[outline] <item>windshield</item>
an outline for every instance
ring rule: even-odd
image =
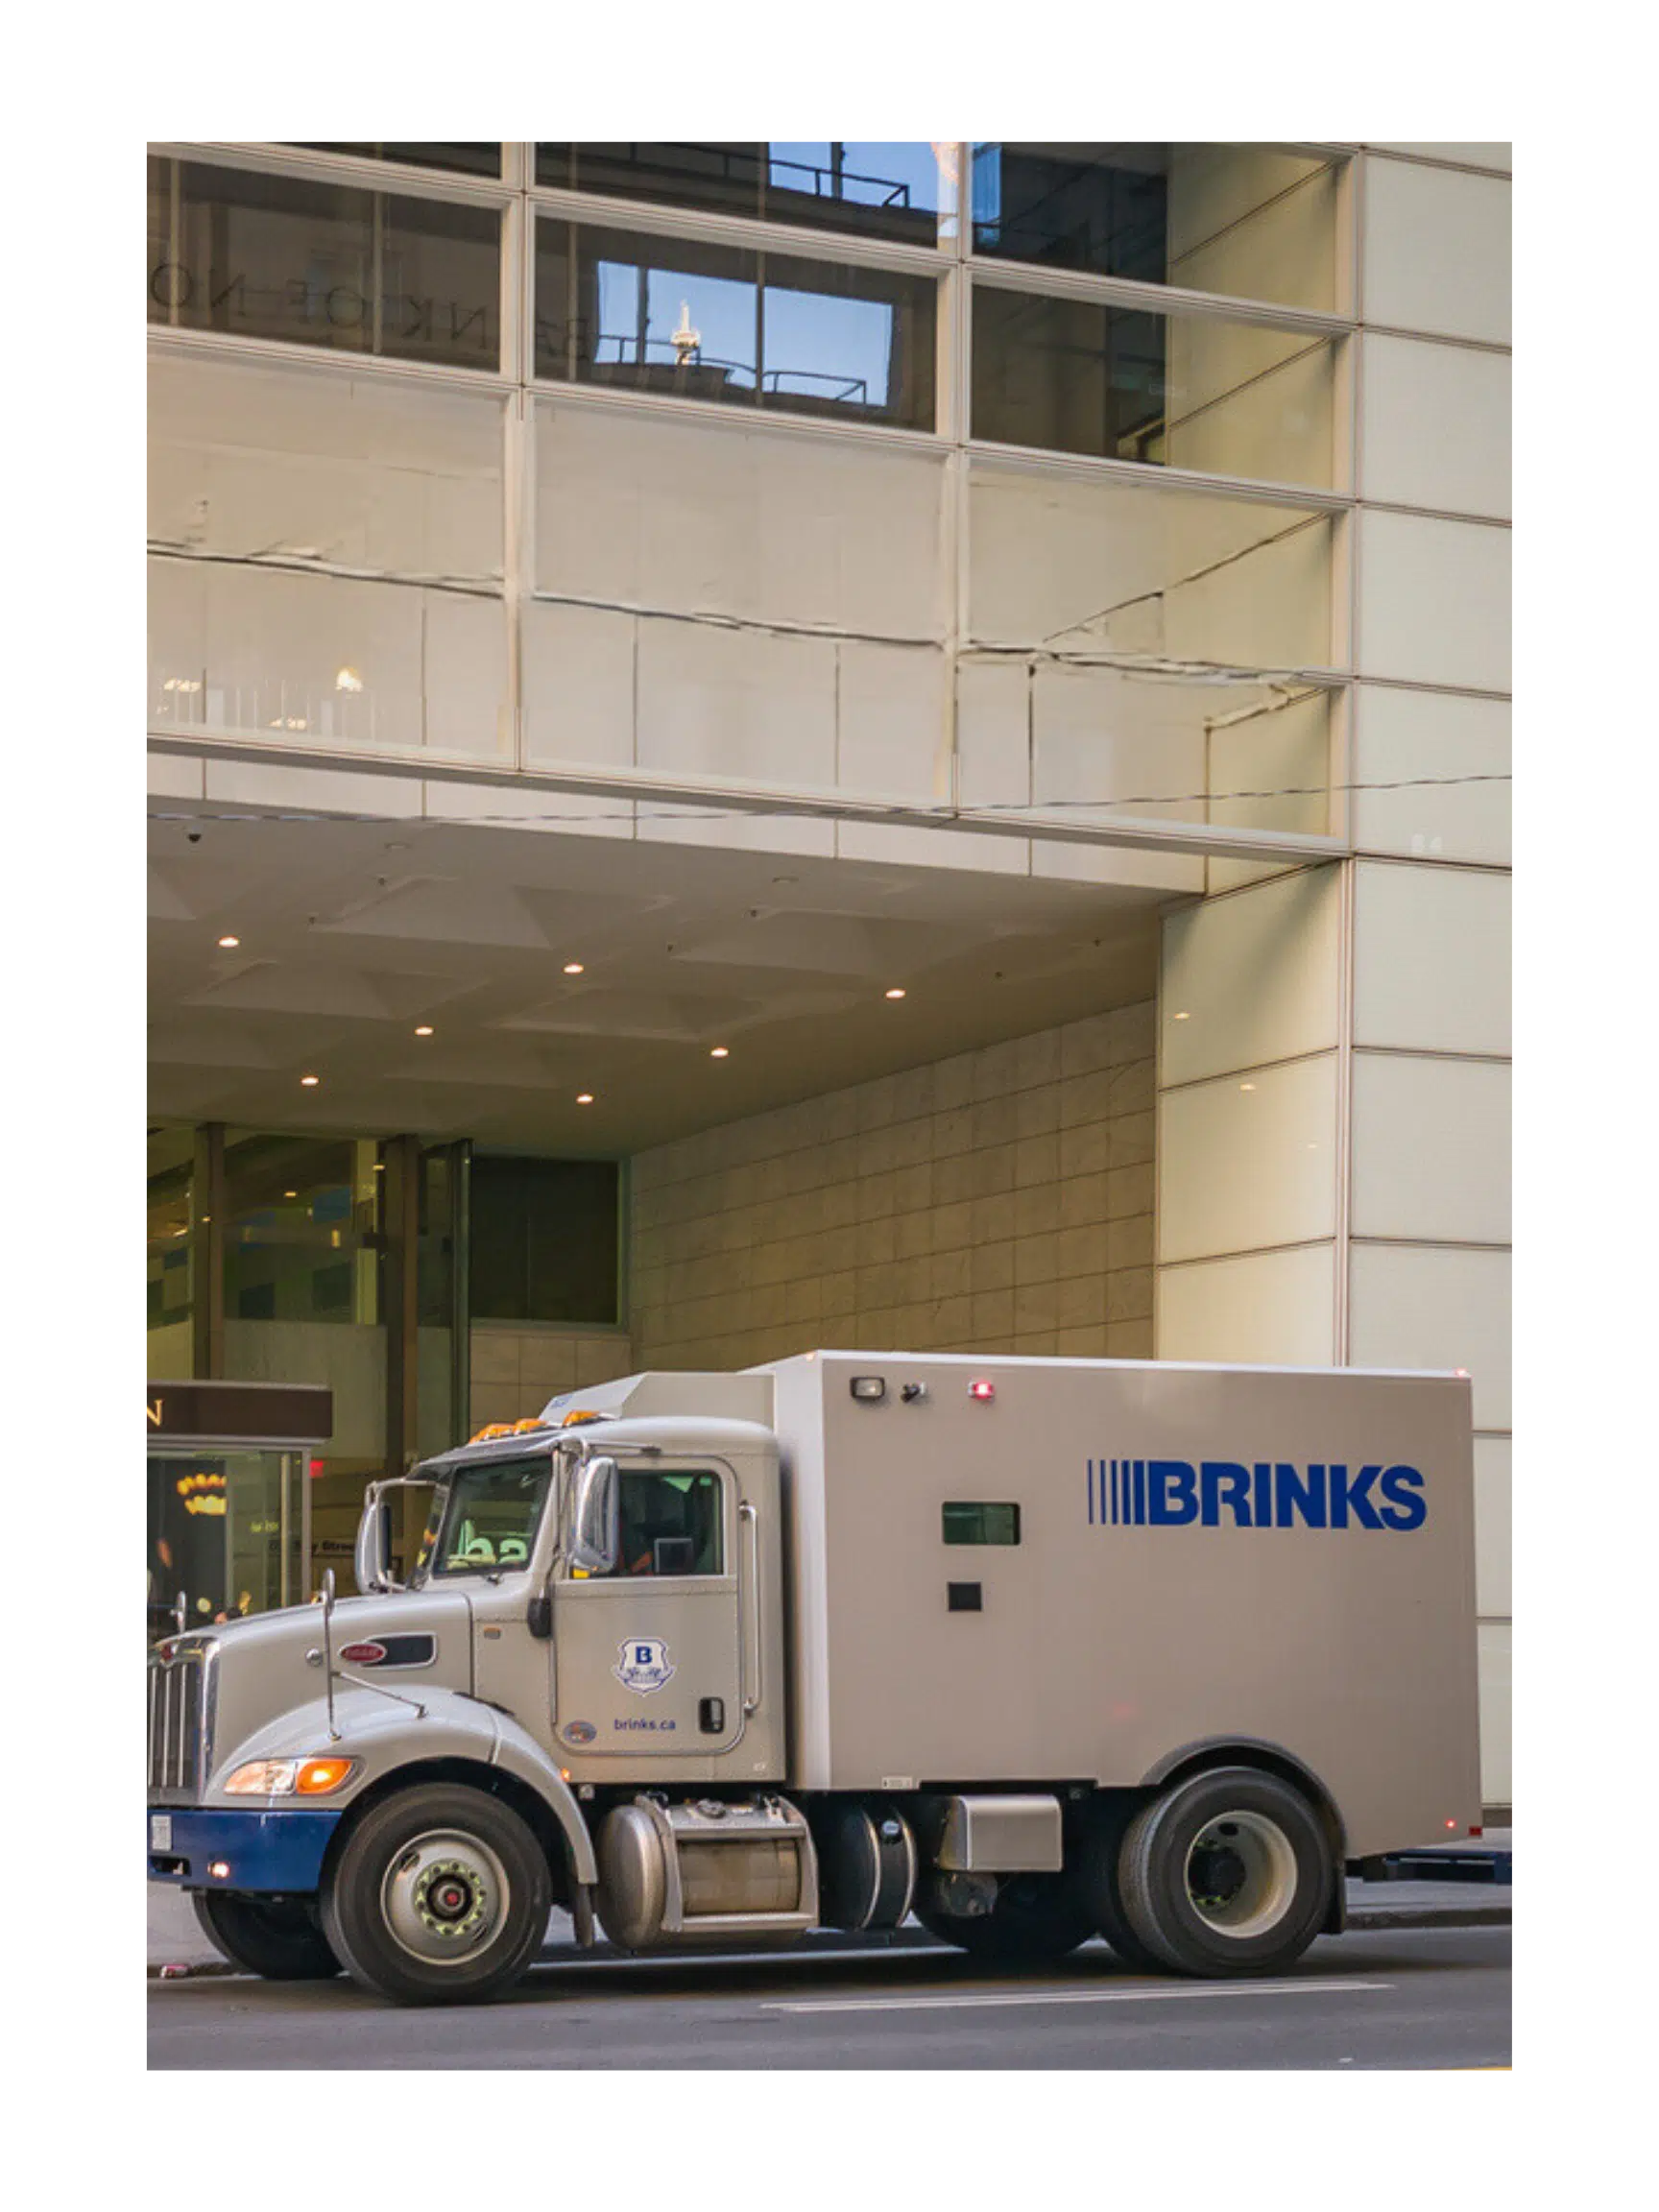
[[[418,1577],[526,1570],[553,1475],[552,1455],[542,1453],[528,1458],[500,1460],[456,1471],[433,1502],[433,1519],[423,1533],[416,1566]]]

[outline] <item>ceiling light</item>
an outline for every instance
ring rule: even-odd
[[[228,934],[221,937],[217,942],[221,949],[234,949],[240,946],[240,939],[236,935]]]
[[[577,962],[565,963],[563,972],[569,975],[576,975],[584,973],[584,964]]]
[[[594,1103],[593,1094],[583,1093],[577,1095],[576,1103],[585,1105]]]
[[[905,990],[900,987],[896,987],[886,990],[885,997],[890,1000],[897,1000],[904,998],[906,995]]]
[[[729,1056],[729,1048],[724,1046],[718,1046],[710,1049],[710,1056],[717,1059],[723,1059]]]
[[[1239,1088],[1241,1092],[1254,1092],[1256,1088],[1255,1083],[1246,1081],[1240,1083]]]
[[[384,1163],[377,1162],[373,1164],[373,1171],[377,1173],[384,1172]]]
[[[419,1037],[431,1037],[434,1033],[433,1026],[428,1024],[417,1025],[414,1033]]]
[[[303,1087],[316,1087],[321,1080],[316,1074],[308,1073],[301,1076],[301,1082]]]
[[[1172,1018],[1176,1021],[1184,1021],[1190,1019],[1190,1014],[1186,1011],[1177,1011]]]
[[[297,1198],[298,1194],[297,1190],[284,1190],[283,1196],[288,1199],[292,1199]]]

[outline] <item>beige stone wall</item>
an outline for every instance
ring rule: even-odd
[[[1151,1357],[1155,1010],[1150,1002],[1116,1010],[745,1119],[639,1155],[634,1162],[631,1308],[637,1366],[733,1368],[812,1348],[978,1351],[1045,1355]]]
[[[627,1331],[565,1328],[551,1324],[479,1322],[472,1323],[469,1348],[470,1427],[473,1431],[487,1424],[534,1417],[556,1393],[627,1375],[635,1366]]]

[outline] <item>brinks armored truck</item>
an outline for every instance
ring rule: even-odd
[[[818,1351],[737,1374],[647,1373],[551,1402],[539,1421],[489,1432],[397,1479],[432,1486],[425,1533],[402,1582],[392,1576],[387,1482],[370,1485],[357,1544],[358,1597],[310,1604],[167,1638],[149,1657],[149,1876],[183,1887],[224,1956],[272,1979],[349,1975],[393,2001],[474,2003],[507,1989],[539,1954],[554,1906],[628,1952],[785,1942],[818,1928],[891,1931],[912,1914],[938,1937],[989,1960],[1053,1960],[1097,1934],[1135,1970],[1212,1977],[1279,1972],[1343,1921],[1345,1866],[1472,1828],[1479,1815],[1470,1391],[1466,1376]]]

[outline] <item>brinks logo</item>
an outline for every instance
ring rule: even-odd
[[[1252,1462],[1115,1459],[1088,1460],[1088,1516],[1092,1526],[1347,1528],[1407,1531],[1423,1527],[1427,1516],[1424,1476],[1407,1465]]]

